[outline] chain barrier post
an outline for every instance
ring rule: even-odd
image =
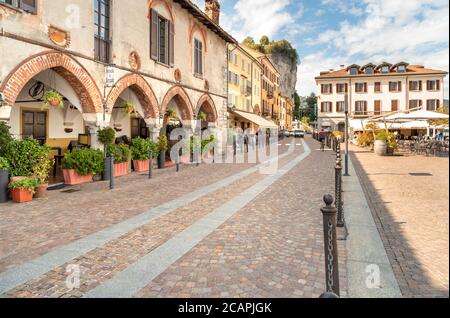
[[[151,179],[153,174],[153,151],[151,150],[149,154],[149,179]]]
[[[337,227],[344,227],[345,225],[343,209],[342,180],[342,164],[340,158],[336,161],[335,172],[335,196],[336,200],[337,216]]]
[[[332,195],[326,194],[323,199],[326,205],[321,210],[323,217],[324,241],[326,284],[326,292],[335,294],[340,296],[339,277],[337,242],[336,225],[337,220],[336,217],[337,211],[333,204],[334,199]]]
[[[115,184],[114,175],[114,159],[111,155],[109,158],[110,176],[110,190],[114,189]]]

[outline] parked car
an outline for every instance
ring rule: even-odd
[[[295,138],[304,138],[305,136],[305,131],[303,130],[295,130],[294,135]]]
[[[283,132],[285,137],[290,137],[291,136],[291,132],[290,132],[287,130],[286,130]]]

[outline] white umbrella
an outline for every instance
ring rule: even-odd
[[[426,120],[436,120],[449,119],[449,115],[436,112],[432,111],[423,110],[419,110],[419,111],[412,112],[407,114],[400,114],[396,117],[397,121],[407,121]]]

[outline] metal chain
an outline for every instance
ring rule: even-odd
[[[333,285],[334,287],[333,278],[333,273],[334,269],[333,264],[334,260],[333,253],[333,225],[331,219],[330,219],[328,223],[328,264],[327,269],[328,267],[328,281],[327,292],[333,292]]]

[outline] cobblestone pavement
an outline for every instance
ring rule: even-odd
[[[352,146],[351,156],[371,208],[387,253],[403,295],[407,297],[449,297],[449,170],[449,159],[420,156],[410,156],[379,157],[363,149]]]
[[[324,291],[323,246],[320,208],[322,195],[326,192],[332,192],[333,178],[332,172],[333,156],[331,152],[318,152],[315,142],[307,140],[313,151],[310,156],[229,220],[165,271],[137,295],[144,297],[317,297]],[[185,167],[178,175],[171,171],[158,172],[153,180],[146,180],[144,176],[134,175],[119,179],[114,195],[107,191],[105,182],[83,186],[80,192],[69,194],[57,192],[51,193],[48,199],[35,201],[27,205],[7,205],[1,207],[0,272],[34,258],[52,249],[112,225],[148,209],[247,168],[252,165],[206,165],[199,167]],[[65,283],[67,276],[65,264],[10,291],[5,297],[79,297],[120,272],[227,201],[262,180],[266,176],[255,172],[223,189],[211,193],[152,221],[118,238],[71,261],[71,265],[81,265],[81,288],[69,291]],[[341,284],[345,296],[345,247],[340,244]],[[297,147],[295,153],[281,160],[280,165],[285,165],[301,153],[301,147]],[[284,145],[280,152],[287,150]]]

